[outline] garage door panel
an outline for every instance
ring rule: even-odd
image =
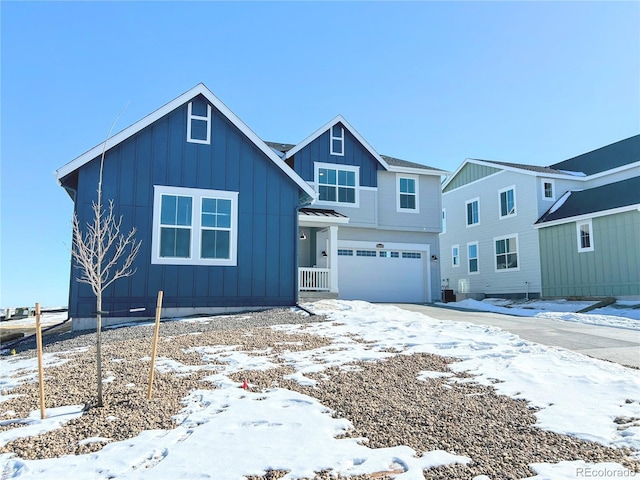
[[[340,298],[347,299],[357,299],[378,302],[425,302],[425,262],[424,253],[412,252],[396,250],[392,251],[386,251],[347,249],[340,249],[341,254],[338,258],[338,269]]]

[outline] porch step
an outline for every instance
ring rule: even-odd
[[[334,292],[318,291],[300,291],[298,298],[298,303],[305,303],[312,302],[325,299],[337,299],[339,294]]]

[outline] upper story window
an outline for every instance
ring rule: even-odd
[[[419,185],[418,177],[410,175],[397,175],[397,212],[404,212],[419,213],[418,189]]]
[[[330,155],[344,156],[344,128],[339,125],[333,125],[330,130]]]
[[[347,166],[338,166],[331,164],[326,164],[316,163],[316,180],[318,195],[318,200],[322,202],[346,205],[357,206],[359,200],[358,196],[359,180],[359,167]]]
[[[479,216],[479,198],[475,198],[467,201],[466,204],[466,223],[467,227],[472,226],[478,225],[480,223]]]
[[[154,186],[154,195],[152,250],[152,264],[204,265],[236,265],[237,255],[237,192],[161,186]]]
[[[519,270],[518,257],[518,236],[516,234],[505,237],[494,238],[495,245],[496,267],[496,271],[507,270]]]
[[[478,242],[472,242],[467,244],[468,268],[468,273],[479,273],[479,263],[478,246]]]
[[[578,248],[578,252],[588,252],[594,250],[593,237],[593,233],[592,220],[585,220],[587,221],[576,222],[577,234]]]
[[[510,186],[499,191],[499,196],[500,210],[499,215],[501,219],[504,218],[516,215],[516,207],[515,186]]]
[[[549,179],[543,179],[542,182],[542,198],[546,200],[555,200],[555,188],[554,181]]]
[[[188,104],[187,121],[187,142],[203,144],[210,144],[211,130],[211,118],[212,110],[211,105],[206,104],[206,114],[205,111],[204,104],[189,102]]]
[[[459,245],[453,245],[452,248],[452,266],[455,267],[459,267],[460,265],[460,256]]]

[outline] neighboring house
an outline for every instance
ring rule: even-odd
[[[542,291],[543,297],[640,297],[640,175],[631,178],[580,191],[569,191],[548,211],[535,224],[540,240]]]
[[[440,278],[436,255],[439,249],[441,199],[440,178],[448,172],[379,155],[340,115],[297,145],[266,144],[201,83],[174,100],[57,170],[57,179],[70,195],[81,226],[92,221],[101,154],[106,146],[103,181],[103,202],[113,199],[118,215],[122,215],[122,231],[137,228],[136,238],[144,242],[135,261],[136,275],[118,280],[103,295],[103,310],[110,312],[106,324],[118,322],[129,316],[148,317],[154,313],[157,291],[164,290],[163,314],[171,316],[296,305],[300,291],[324,292],[341,298],[383,301],[428,301],[439,298]],[[68,315],[74,319],[74,330],[94,326],[95,298],[89,286],[76,281],[76,270],[72,267]]]
[[[621,288],[607,288],[607,295],[633,295],[633,275],[623,275],[615,281],[606,269],[596,268],[589,281],[577,282],[575,277],[561,270],[569,268],[567,252],[559,259],[550,238],[558,238],[558,225],[579,222],[595,216],[601,217],[619,213],[618,208],[632,210],[636,202],[631,196],[615,208],[609,204],[608,192],[616,188],[614,184],[640,176],[640,134],[576,157],[545,167],[483,160],[467,159],[443,184],[443,220],[447,227],[441,236],[441,271],[444,289],[453,291],[457,298],[512,297],[567,296],[602,296],[605,288],[594,289],[594,285],[619,284]],[[629,243],[617,245],[610,253],[609,265],[615,269],[618,262],[633,261],[634,256],[626,251],[638,248],[637,238],[630,234],[625,238]],[[599,206],[583,211],[574,206],[573,200],[563,207],[567,191],[590,190],[591,194],[575,195],[573,199],[582,203],[595,201]],[[635,256],[635,287],[637,291],[637,272],[640,267]],[[573,245],[578,244],[574,231]],[[583,284],[589,288],[575,287]]]

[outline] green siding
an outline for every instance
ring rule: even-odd
[[[574,222],[539,229],[541,259],[542,293],[543,297],[595,297],[640,295],[640,212],[634,211],[626,212],[592,219],[594,251],[579,253],[577,249],[576,223]]]
[[[500,169],[468,162],[458,173],[446,187],[443,191],[443,193],[454,189],[501,171]]]

